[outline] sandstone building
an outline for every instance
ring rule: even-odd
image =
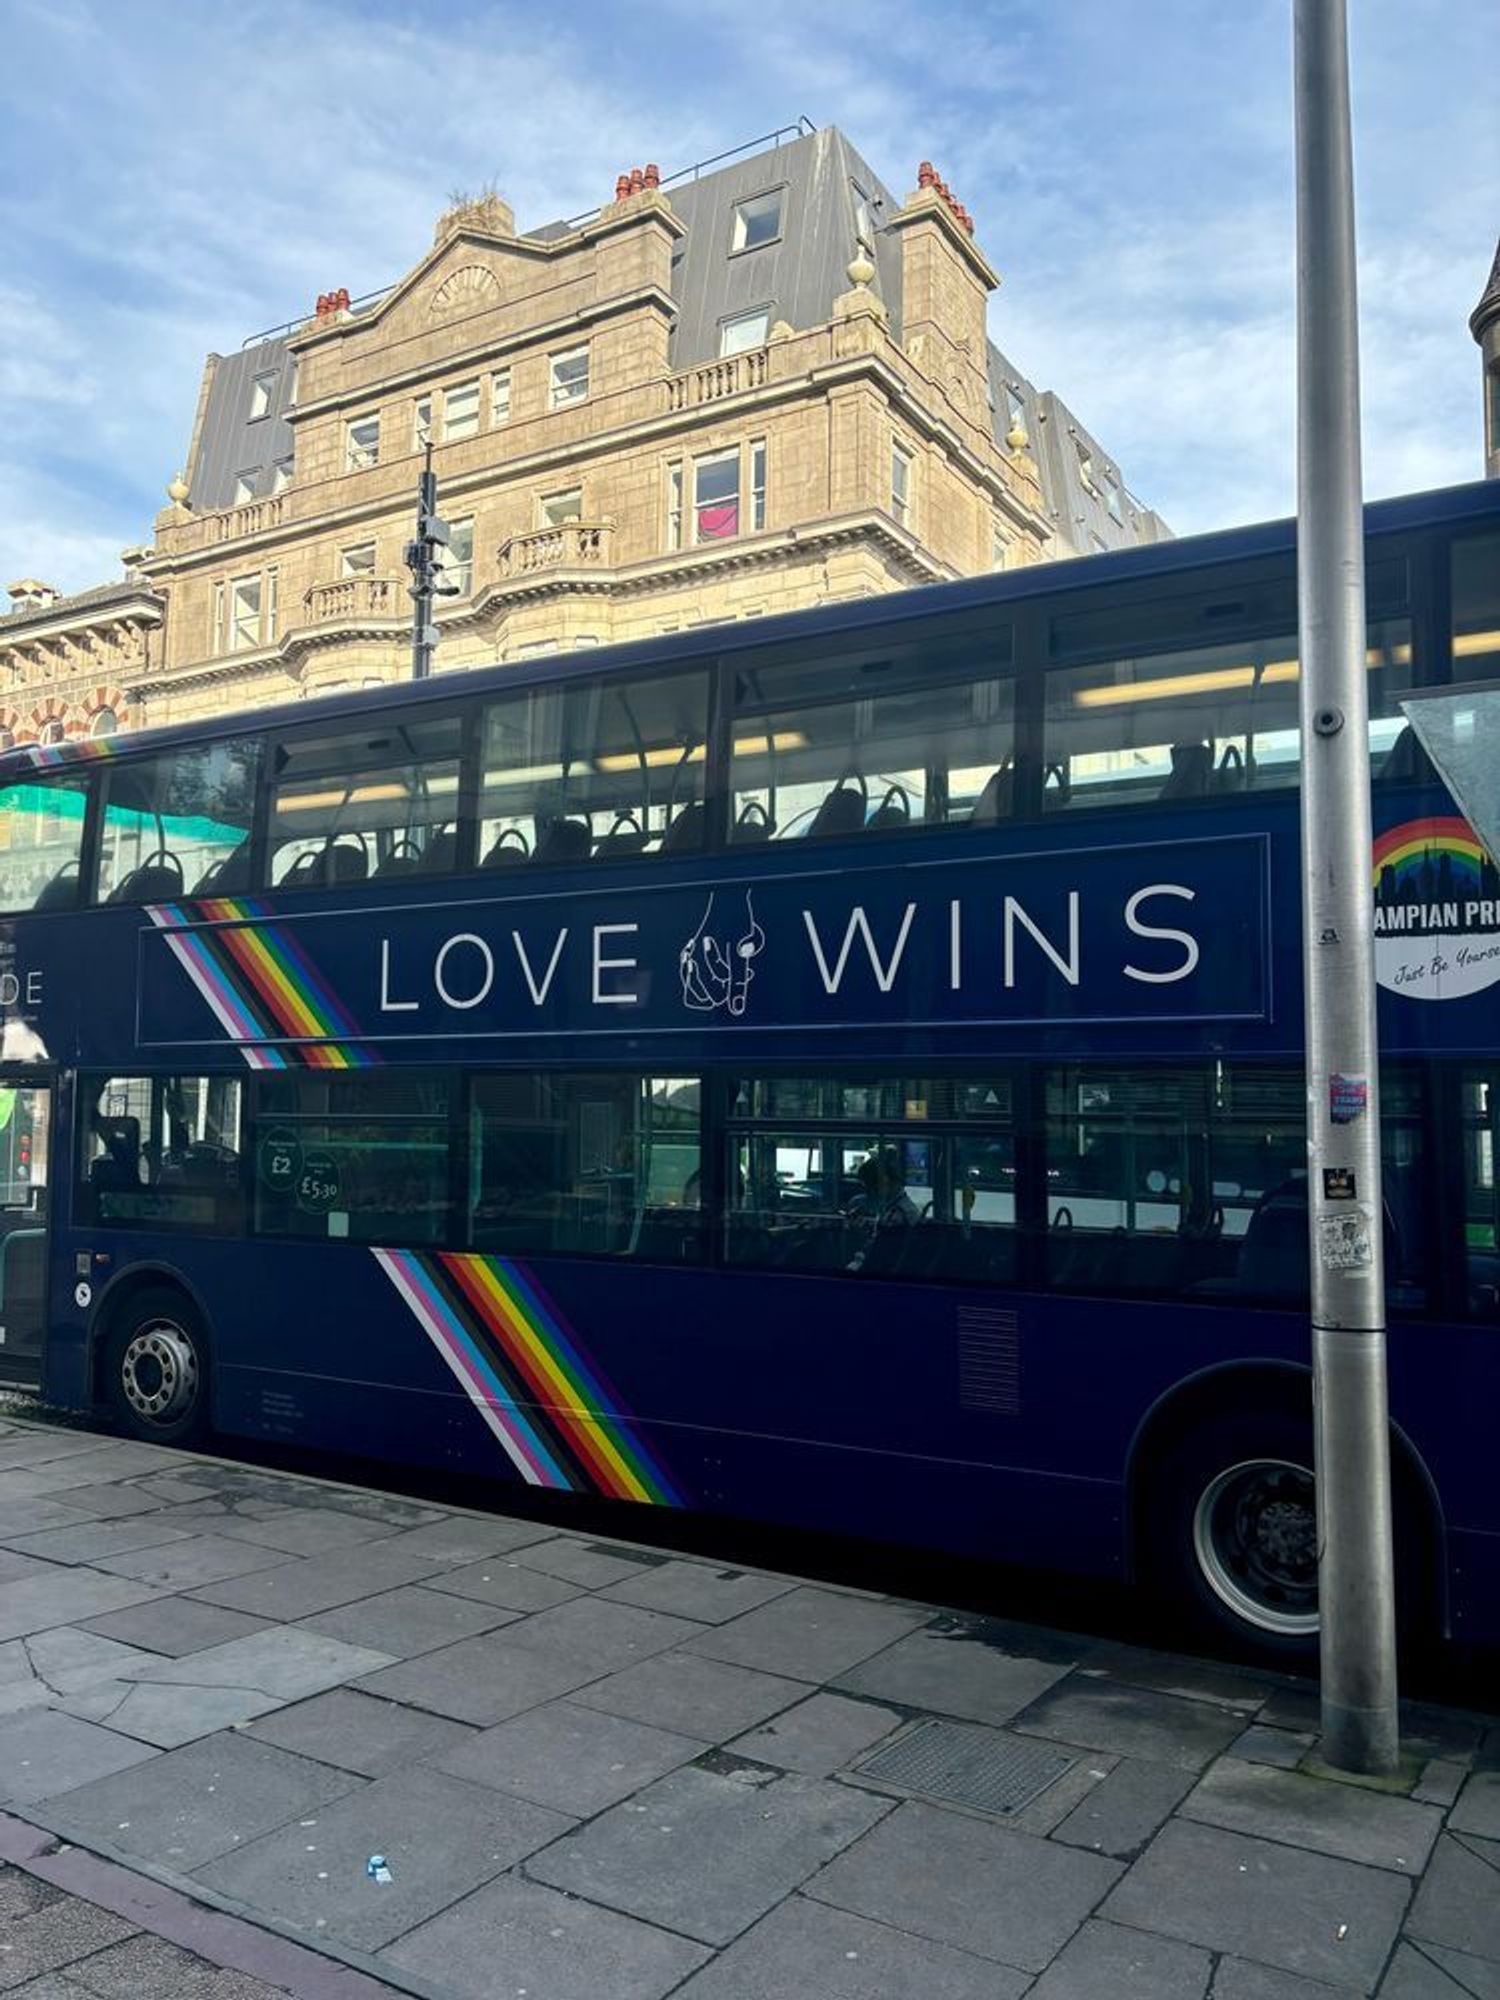
[[[15,736],[158,723],[408,676],[411,608],[402,556],[428,445],[453,538],[438,613],[437,671],[684,629],[1158,538],[1163,524],[1128,493],[1116,465],[1053,395],[1038,391],[986,337],[986,304],[999,281],[962,206],[925,162],[906,198],[889,193],[838,130],[801,128],[663,186],[654,167],[621,175],[612,199],[589,216],[518,235],[509,205],[488,193],[445,212],[428,255],[390,290],[351,306],[346,290],[323,294],[312,317],[207,361],[185,467],[124,583],[50,605],[34,583],[0,629],[0,649],[27,690],[3,723]]]

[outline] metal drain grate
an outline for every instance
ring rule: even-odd
[[[1070,1769],[1078,1760],[1040,1745],[1025,1743],[983,1727],[932,1719],[923,1721],[855,1766],[862,1777],[940,1802],[963,1805],[995,1816],[1015,1814]]]

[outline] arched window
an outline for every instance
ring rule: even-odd
[[[6,751],[14,747],[16,739],[13,731],[9,728],[0,728],[0,752]]]
[[[89,736],[94,738],[109,737],[119,732],[119,719],[114,707],[104,706],[95,711],[89,719],[88,730]]]
[[[65,740],[65,728],[61,719],[55,717],[46,721],[42,726],[39,733],[39,742],[45,746],[60,744]]]

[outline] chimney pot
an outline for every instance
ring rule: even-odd
[[[658,164],[652,163],[645,167],[644,182],[647,189],[657,189],[660,185],[660,172]]]
[[[631,191],[630,184],[630,177],[628,173],[621,173],[617,178],[615,188],[615,200],[620,201],[626,199]]]
[[[938,178],[931,162],[925,160],[920,163],[918,174],[918,184],[920,188],[926,189],[938,184]]]

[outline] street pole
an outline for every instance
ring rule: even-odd
[[[441,584],[438,551],[449,544],[449,529],[437,514],[437,482],[432,467],[432,444],[427,439],[423,470],[419,478],[417,529],[415,538],[406,545],[404,559],[413,579],[408,591],[414,601],[413,621],[412,676],[415,681],[429,677],[438,633],[431,617],[434,596],[453,594],[453,587]]]
[[[1344,0],[1294,0],[1297,188],[1298,500],[1301,801],[1313,1382],[1319,1559],[1322,1755],[1335,1769],[1389,1775],[1399,1762],[1373,929],[1356,282],[1347,36]]]

